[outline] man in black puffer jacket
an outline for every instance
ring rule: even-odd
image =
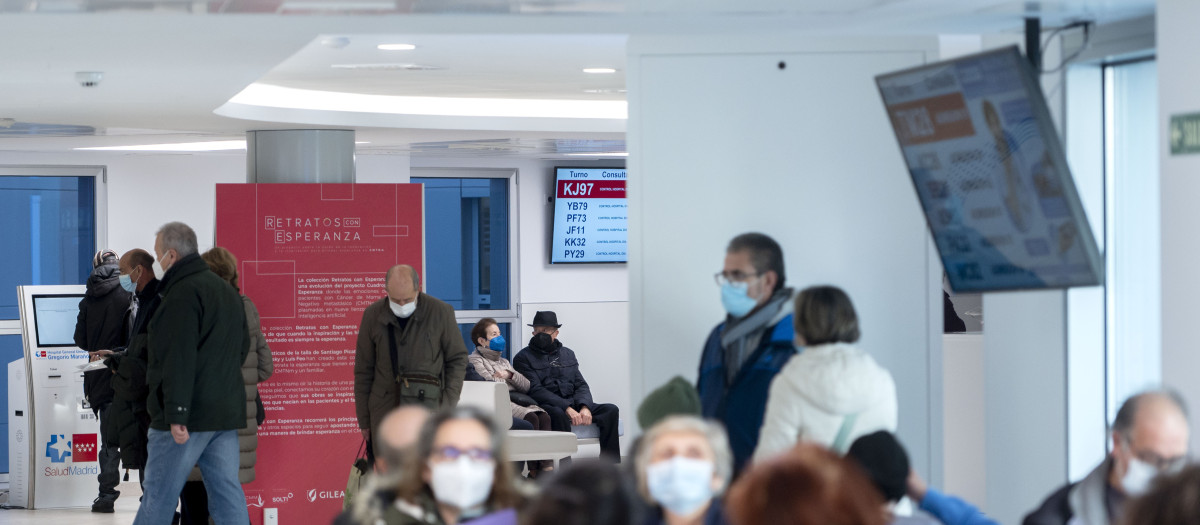
[[[127,318],[131,327],[127,346],[108,356],[109,367],[113,370],[112,382],[115,398],[107,413],[117,429],[121,460],[126,469],[138,469],[143,482],[147,450],[147,436],[151,420],[145,404],[149,393],[146,381],[147,360],[146,355],[148,321],[153,315],[159,302],[157,291],[159,282],[153,271],[154,257],[144,250],[133,249],[122,256],[119,263],[123,283],[127,279],[134,287],[135,298]]]
[[[557,336],[562,325],[558,323],[556,313],[552,311],[537,311],[531,325],[535,334],[530,341],[530,345],[517,354],[513,361],[513,367],[530,381],[529,395],[550,415],[552,431],[572,431],[572,426],[585,426],[595,424],[599,431],[601,457],[620,462],[619,424],[619,409],[615,405],[594,403],[588,383],[581,374],[575,353],[558,341]]]
[[[120,283],[116,252],[109,250],[102,250],[95,255],[93,262],[94,269],[87,281],[85,297],[80,302],[74,341],[79,348],[89,352],[93,361],[101,359],[100,350],[110,350],[126,344],[127,328],[124,319],[131,300],[131,293],[123,289]],[[107,411],[113,399],[110,370],[102,369],[84,373],[84,387],[86,399],[100,422],[100,449],[98,456],[100,471],[98,476],[99,494],[92,506],[92,512],[113,513],[114,503],[120,493],[116,489],[119,479],[120,457],[117,432]]]

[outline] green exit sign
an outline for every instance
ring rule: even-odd
[[[1172,115],[1169,130],[1170,150],[1172,155],[1200,153],[1200,113],[1179,115]]]

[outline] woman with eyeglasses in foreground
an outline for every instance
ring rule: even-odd
[[[439,525],[455,525],[488,515],[489,523],[516,523],[515,510],[523,500],[514,484],[512,468],[504,448],[504,435],[494,427],[488,416],[475,408],[459,407],[437,412],[422,427],[415,454],[410,456],[398,479],[383,477],[374,480],[366,490],[394,491],[394,503],[371,509],[357,509],[355,520],[361,523],[396,525],[424,524]]]

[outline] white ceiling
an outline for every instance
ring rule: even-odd
[[[447,152],[450,148],[419,148],[413,144],[455,141],[501,140],[516,151],[554,152],[551,140],[622,140],[621,128],[601,119],[558,126],[535,122],[385,118],[371,114],[233,108],[213,113],[249,85],[258,83],[310,90],[376,95],[559,100],[623,100],[625,39],[633,35],[705,34],[718,37],[759,34],[943,34],[1020,32],[1022,16],[1037,15],[1047,27],[1079,19],[1109,22],[1153,13],[1154,0],[1069,0],[1038,2],[983,0],[513,0],[357,0],[350,2],[299,0],[0,0],[0,97],[0,150],[56,151],[77,147],[236,137],[251,129],[323,125],[355,127],[375,151]],[[76,71],[103,71],[105,79],[95,88],[81,88],[73,78]],[[374,46],[385,41],[418,44],[415,51],[378,51]],[[343,64],[394,64],[377,70],[338,69]],[[616,67],[616,75],[587,75],[582,67]],[[396,70],[398,63],[440,67],[429,71]],[[94,134],[62,125],[96,128]],[[488,151],[487,143],[465,149]]]

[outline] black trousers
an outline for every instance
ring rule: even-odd
[[[111,402],[100,408],[96,413],[100,424],[100,449],[98,453],[99,471],[98,479],[100,499],[116,500],[120,493],[116,488],[120,481],[120,469],[119,430],[114,419],[109,417]]]
[[[186,481],[180,495],[180,525],[207,525],[209,522],[208,497],[203,481]]]
[[[592,410],[593,422],[599,429],[599,438],[602,458],[606,458],[616,462],[620,462],[620,447],[618,431],[619,408],[612,404],[595,404]],[[540,405],[551,417],[551,430],[571,432],[571,422],[564,410],[552,406]]]

